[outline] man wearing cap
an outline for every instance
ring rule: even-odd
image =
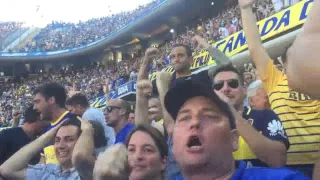
[[[280,180],[289,179],[309,179],[301,174],[284,168],[275,169],[263,168],[247,168],[245,162],[241,161],[235,161],[232,153],[238,149],[238,133],[236,129],[236,124],[234,116],[237,112],[229,105],[223,101],[209,88],[191,80],[182,83],[169,90],[165,97],[165,107],[174,120],[173,139],[173,153],[178,163],[185,180],[195,180],[230,179],[235,180],[274,179]]]
[[[240,160],[244,160],[247,162],[247,166],[259,166],[280,167],[285,165],[286,161],[286,152],[289,147],[289,142],[281,122],[276,114],[271,110],[266,109],[264,110],[257,110],[246,107],[244,107],[244,100],[246,95],[246,91],[244,87],[244,81],[238,70],[231,65],[218,67],[212,75],[213,85],[214,92],[221,98],[230,104],[236,110],[238,115],[236,119],[237,129],[240,136],[239,143],[239,149],[234,154],[235,159]]]

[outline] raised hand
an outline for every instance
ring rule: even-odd
[[[142,81],[138,81],[137,84],[137,92],[139,96],[148,97],[152,95],[152,91],[153,87],[152,82],[149,80],[140,80]]]
[[[169,89],[171,83],[172,77],[172,75],[170,73],[166,72],[157,72],[156,77],[156,81],[157,87],[159,92],[163,90],[165,87],[165,89]]]
[[[156,48],[148,48],[145,53],[144,62],[145,63],[146,63],[150,64],[153,59],[158,57],[159,55],[160,57],[161,52]]]
[[[256,0],[239,0],[239,4],[240,8],[244,9],[249,8],[251,8],[253,4],[254,4]]]
[[[111,79],[107,78],[104,80],[103,89],[104,93],[107,94],[109,93],[109,86],[110,80]]]
[[[203,48],[207,49],[208,48],[210,47],[210,44],[203,38],[198,35],[197,35],[192,39],[195,45],[202,49]]]
[[[77,118],[81,123],[81,129],[82,131],[89,130],[93,130],[93,127],[91,123],[87,120],[85,120],[78,116]]]
[[[106,180],[104,179],[113,180],[120,180],[128,178],[128,155],[126,147],[122,144],[117,144],[112,147],[109,148],[104,152],[99,155],[95,163],[95,166],[93,172],[94,176],[94,180]]]

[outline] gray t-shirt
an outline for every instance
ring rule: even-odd
[[[26,176],[26,180],[79,180],[81,179],[77,171],[73,168],[67,171],[63,172],[61,172],[61,166],[56,164],[36,164],[38,165],[28,167]]]
[[[97,121],[103,126],[105,133],[105,134],[108,139],[108,143],[107,145],[108,147],[114,144],[115,140],[115,133],[112,127],[107,126],[103,112],[95,108],[91,107],[89,108],[88,108],[82,116],[82,118],[88,120],[93,121]]]

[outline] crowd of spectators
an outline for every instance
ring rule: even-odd
[[[0,51],[2,48],[2,43],[5,39],[7,37],[16,30],[20,28],[24,24],[21,22],[0,22]]]
[[[17,111],[22,111],[26,105],[32,102],[32,92],[38,84],[50,81],[56,81],[62,84],[72,91],[79,91],[84,93],[91,99],[104,95],[103,88],[105,84],[105,79],[109,79],[109,89],[114,90],[121,85],[132,80],[136,80],[141,62],[141,58],[137,57],[127,61],[121,61],[117,63],[110,63],[106,65],[94,65],[81,69],[75,69],[71,67],[58,70],[52,70],[49,72],[41,72],[40,75],[32,75],[25,79],[20,83],[7,83],[2,88],[3,93],[0,97],[1,109],[0,117],[5,121],[12,119],[13,112]],[[200,35],[210,42],[222,39],[242,29],[239,6],[229,8],[221,13],[217,16],[204,21],[196,27],[188,29],[185,33],[179,34],[171,40],[159,47],[161,54],[152,64],[149,69],[151,73],[161,70],[169,65],[169,56],[171,48],[176,44],[186,44],[195,49],[194,53],[200,50],[190,39],[196,34]],[[53,42],[40,47],[46,48],[50,46],[49,50],[57,50],[66,47],[65,44],[72,35],[70,34],[65,34],[62,36],[61,32],[66,32],[64,29],[87,27],[88,24],[95,24],[92,27],[98,31],[93,31],[89,28],[83,28],[89,31],[87,32],[78,29],[75,33],[80,32],[85,32],[86,36],[93,33],[97,37],[103,34],[99,32],[107,29],[103,28],[96,28],[95,22],[103,26],[105,22],[110,21],[110,17],[104,18],[96,19],[83,23],[77,24],[79,25],[54,23],[41,31],[38,36],[39,41],[35,41],[28,45],[26,49],[30,50],[34,47],[38,48],[39,42]],[[274,13],[271,1],[258,0],[253,7],[256,7],[255,15],[258,21]],[[115,23],[127,23],[146,11],[146,8],[150,8],[156,5],[158,1],[154,1],[148,5],[139,7],[136,11],[127,13],[136,15],[125,21],[116,20]],[[244,73],[244,79],[248,79],[247,86],[250,80],[255,81],[256,75],[249,64]],[[70,38],[73,42],[68,45],[74,47],[74,42],[81,42],[76,39],[84,36],[77,36],[77,38]],[[119,14],[111,18],[120,18],[123,17]],[[50,37],[60,37],[59,41],[54,41],[59,39]],[[90,39],[91,42],[98,39]],[[114,24],[119,28],[122,26]],[[53,36],[49,35],[53,33]]]
[[[19,50],[21,52],[25,52],[54,51],[73,48],[88,44],[106,37],[122,28],[146,13],[151,9],[160,3],[161,1],[157,0],[153,0],[153,1],[145,5],[140,6],[134,10],[127,12],[123,12],[104,17],[99,18],[91,19],[85,22],[80,22],[76,24],[72,23],[54,22],[48,25],[40,31],[31,42],[29,42],[26,46]]]

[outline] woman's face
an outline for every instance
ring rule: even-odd
[[[154,179],[160,175],[162,171],[164,171],[166,164],[166,159],[161,157],[160,152],[151,136],[147,133],[140,131],[136,131],[131,137],[128,146],[128,160],[131,172],[130,175],[130,179],[136,180],[139,179]]]

